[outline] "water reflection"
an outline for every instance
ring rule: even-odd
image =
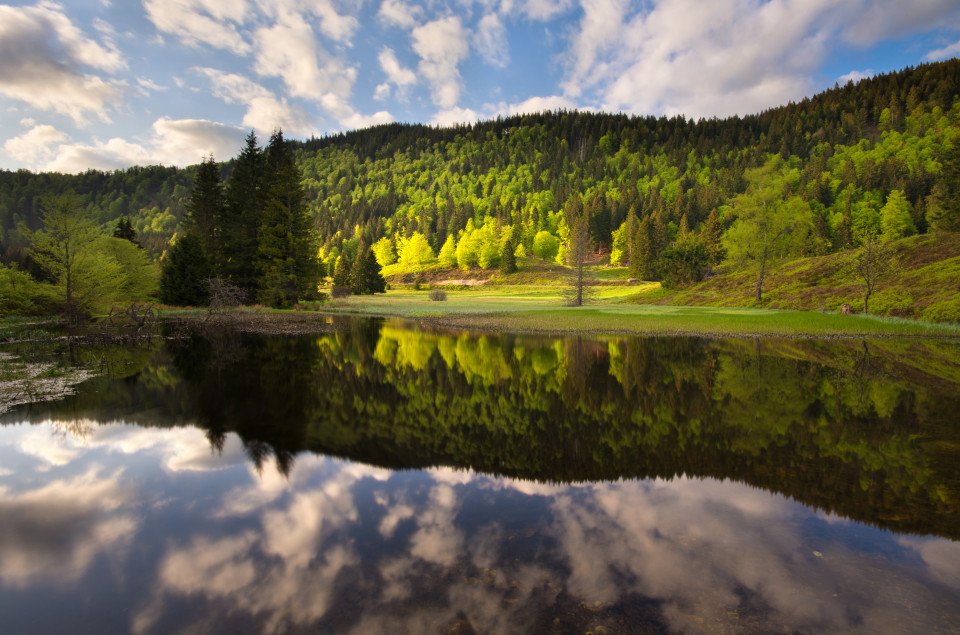
[[[958,404],[960,356],[955,345],[927,341],[831,342],[585,338],[560,340],[413,331],[391,323],[365,323],[320,337],[270,338],[218,333],[166,344],[133,375],[94,380],[63,402],[22,407],[6,415],[0,433],[0,607],[14,631],[61,632],[83,614],[98,631],[135,632],[600,632],[952,632],[960,617]],[[53,602],[64,609],[56,613],[36,610]]]
[[[97,589],[104,615],[118,602],[129,608],[116,630],[142,633],[241,630],[257,632],[327,631],[365,633],[440,632],[523,632],[607,629],[612,632],[722,632],[726,630],[871,633],[950,632],[960,617],[960,545],[947,539],[898,536],[818,512],[775,494],[726,480],[687,478],[562,485],[541,484],[444,468],[402,473],[325,457],[302,455],[284,476],[270,458],[259,469],[230,455],[184,470],[171,458],[209,452],[206,437],[196,430],[147,431],[116,425],[93,431],[85,442],[56,436],[50,426],[5,428],[0,439],[0,458],[21,474],[0,476],[0,581],[4,614],[18,618],[18,607]],[[32,632],[56,631],[70,624],[70,612],[31,615]],[[37,457],[37,435],[45,435],[56,459],[45,464]],[[240,439],[229,432],[224,448],[238,448]]]

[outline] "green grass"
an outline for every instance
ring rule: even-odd
[[[506,331],[686,334],[723,335],[756,335],[842,337],[867,335],[874,336],[921,336],[960,337],[960,326],[872,316],[841,316],[837,314],[800,311],[725,307],[696,307],[639,305],[623,302],[636,296],[639,287],[629,286],[600,287],[596,304],[580,307],[563,307],[559,289],[530,286],[480,287],[462,291],[450,291],[446,302],[429,301],[428,291],[396,290],[377,296],[354,296],[323,308],[322,312],[417,319],[427,318],[450,326]]]

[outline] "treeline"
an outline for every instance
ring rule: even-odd
[[[331,267],[343,252],[352,261],[357,243],[388,239],[392,248],[377,250],[382,265],[395,258],[406,265],[434,263],[452,236],[459,266],[497,267],[497,254],[509,238],[518,256],[533,255],[564,262],[571,217],[587,214],[593,246],[620,264],[633,264],[638,277],[692,277],[701,266],[725,259],[737,267],[750,261],[722,240],[761,191],[774,189],[773,204],[787,206],[795,226],[773,251],[777,256],[824,253],[854,246],[867,234],[892,236],[898,232],[883,227],[883,209],[889,204],[910,215],[910,223],[899,221],[901,234],[960,227],[953,193],[943,171],[960,132],[956,94],[960,62],[952,60],[848,84],[803,101],[752,116],[700,121],[573,112],[539,113],[449,129],[392,124],[307,142],[299,152],[305,185],[314,206],[325,259]],[[649,217],[649,227],[658,226],[648,261],[633,259],[637,228]],[[677,274],[676,262],[695,263]],[[421,237],[430,245],[431,254],[422,249]],[[680,241],[686,235],[711,239]]]
[[[354,269],[366,248],[373,248],[381,267],[397,260],[404,266],[498,267],[508,241],[512,257],[534,256],[565,263],[572,218],[586,216],[593,250],[616,264],[631,264],[635,276],[683,284],[714,265],[764,268],[748,246],[765,210],[773,212],[788,229],[764,250],[772,257],[827,253],[858,245],[867,236],[889,237],[960,228],[960,194],[951,172],[958,163],[960,60],[948,60],[838,86],[814,97],[749,116],[695,121],[681,117],[644,117],[565,111],[521,115],[453,128],[392,124],[285,145],[298,165],[309,225],[328,273]],[[159,258],[187,216],[190,188],[200,167],[184,169],[150,168],[72,176],[0,172],[0,253],[5,263],[22,261],[26,244],[17,224],[36,228],[39,194],[74,190],[106,232],[120,216],[128,216],[149,253]],[[239,264],[205,247],[226,276],[239,278],[250,293],[261,293]],[[235,180],[236,161],[216,165],[221,179]],[[224,226],[224,237],[237,232]]]

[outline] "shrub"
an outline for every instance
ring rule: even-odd
[[[447,301],[447,293],[443,289],[435,288],[429,292],[429,298],[433,301]]]
[[[331,288],[331,297],[334,299],[339,299],[347,296],[351,294],[351,290],[349,286],[343,285],[336,285]]]

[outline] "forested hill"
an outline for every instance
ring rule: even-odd
[[[639,230],[661,233],[659,248],[688,236],[714,236],[712,258],[723,258],[718,236],[726,232],[726,258],[732,264],[745,264],[732,233],[742,210],[760,202],[782,204],[795,230],[776,248],[778,256],[825,253],[852,246],[868,232],[892,238],[936,229],[957,230],[957,185],[947,178],[960,129],[960,60],[951,60],[838,86],[815,97],[750,116],[705,120],[568,112],[524,115],[453,128],[392,124],[293,144],[321,252],[330,270],[342,253],[352,262],[359,247],[375,245],[382,265],[397,257],[417,265],[441,255],[445,243],[448,265],[453,244],[458,265],[494,267],[508,238],[518,254],[562,258],[568,230],[567,219],[587,213],[594,246],[622,264],[630,261]],[[7,171],[0,173],[0,245],[4,261],[21,260],[25,244],[16,228],[19,221],[35,228],[41,195],[73,190],[82,196],[105,231],[121,216],[129,216],[147,249],[159,256],[184,215],[196,166],[184,170],[154,167],[73,176]],[[230,179],[229,161],[220,170]]]

